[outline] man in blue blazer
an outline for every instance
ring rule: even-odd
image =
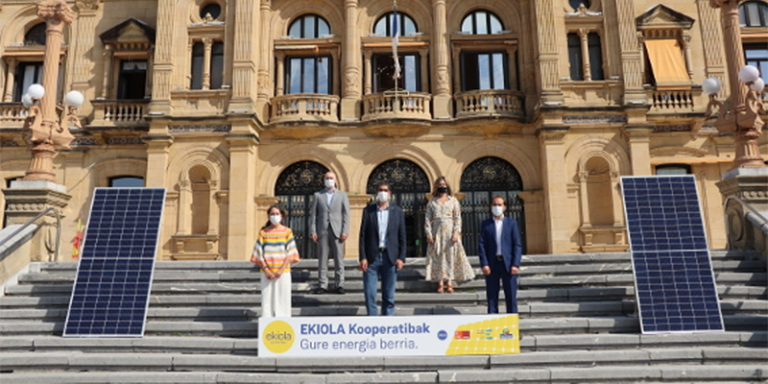
[[[498,298],[501,279],[504,289],[507,313],[518,313],[516,297],[517,291],[517,280],[522,254],[522,246],[517,223],[514,219],[503,217],[506,209],[505,199],[499,195],[492,197],[491,206],[493,218],[483,221],[479,240],[479,258],[486,281],[486,291],[488,306],[488,313],[498,313]]]
[[[394,314],[395,304],[394,299],[397,271],[403,268],[406,256],[406,236],[404,215],[401,208],[389,202],[391,192],[389,184],[381,183],[377,187],[377,203],[370,205],[364,209],[362,220],[359,245],[360,249],[359,266],[364,273],[364,293],[368,316],[378,316],[376,299],[377,295],[377,284],[380,276],[382,283],[382,314],[389,317]]]

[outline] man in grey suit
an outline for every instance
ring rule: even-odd
[[[329,292],[327,274],[329,253],[333,254],[335,270],[335,286],[334,291],[339,294],[344,294],[344,242],[347,238],[349,233],[350,217],[349,202],[347,194],[336,189],[336,175],[332,172],[327,172],[324,176],[325,189],[314,194],[314,202],[310,211],[310,231],[312,240],[318,244],[319,256],[319,284],[313,291],[316,295]]]

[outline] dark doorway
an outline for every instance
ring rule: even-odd
[[[317,259],[315,243],[310,238],[310,208],[314,201],[314,193],[324,189],[323,176],[330,170],[322,164],[312,161],[301,161],[288,166],[279,176],[275,188],[275,195],[286,210],[288,217],[287,225],[292,229],[301,259]]]

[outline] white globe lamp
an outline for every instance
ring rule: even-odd
[[[765,87],[765,83],[763,79],[759,78],[753,82],[750,86],[750,90],[760,93],[762,93]]]
[[[24,94],[21,99],[22,102],[25,108],[30,108],[34,103],[34,102],[30,95],[28,94]]]
[[[739,79],[744,83],[751,83],[755,81],[759,78],[759,71],[755,66],[747,65],[740,69],[739,75]]]
[[[84,102],[84,98],[83,94],[74,90],[67,93],[64,98],[64,105],[71,107],[78,108],[82,106]]]
[[[721,83],[719,79],[715,78],[707,78],[702,84],[702,90],[705,94],[710,95],[716,94],[720,92],[721,88]]]
[[[38,84],[33,84],[28,87],[27,94],[33,99],[40,99],[44,97],[45,93],[45,89],[42,85]]]

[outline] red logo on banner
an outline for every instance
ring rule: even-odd
[[[469,331],[456,331],[454,335],[454,339],[459,340],[466,340],[470,339],[471,332]]]

